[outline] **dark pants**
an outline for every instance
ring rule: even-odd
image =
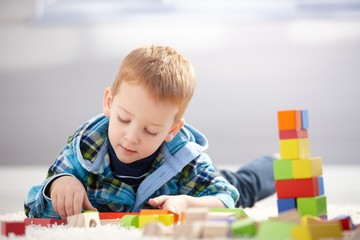
[[[227,170],[221,170],[219,171],[221,175],[237,188],[240,194],[240,197],[237,203],[235,203],[236,207],[251,207],[258,201],[271,195],[275,193],[275,188],[273,170],[273,162],[275,158],[271,156],[264,156],[245,165],[235,172]]]

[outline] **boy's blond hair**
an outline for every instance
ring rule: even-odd
[[[126,56],[121,65],[118,73],[112,87],[112,93],[114,97],[118,93],[121,83],[124,81],[137,84],[142,84],[153,98],[155,100],[165,101],[178,106],[179,110],[175,117],[175,122],[179,121],[182,117],[194,93],[196,83],[194,71],[192,65],[185,58],[172,48],[164,46],[149,46],[135,49]]]

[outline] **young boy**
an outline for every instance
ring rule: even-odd
[[[188,207],[218,207],[251,206],[258,200],[274,193],[274,182],[272,172],[272,157],[261,158],[249,164],[235,173],[228,171],[216,171],[208,155],[204,152],[207,147],[207,140],[200,132],[185,123],[182,117],[193,95],[195,87],[195,76],[191,64],[172,48],[159,46],[150,46],[133,50],[123,61],[112,87],[105,89],[103,104],[103,113],[84,124],[68,140],[66,145],[53,165],[49,169],[47,178],[43,184],[32,188],[25,203],[25,212],[28,217],[62,218],[79,213],[83,210],[118,211],[124,212],[137,211],[143,208],[156,208],[167,209],[178,213],[182,212]],[[239,189],[241,194],[239,200]]]

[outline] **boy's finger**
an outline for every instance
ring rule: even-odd
[[[84,194],[83,201],[83,208],[86,210],[97,210],[97,209],[93,207],[86,194]]]
[[[66,195],[64,203],[65,204],[65,208],[66,216],[69,216],[74,215],[74,196],[75,198],[74,194],[69,194],[67,195]]]

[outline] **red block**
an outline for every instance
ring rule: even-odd
[[[295,179],[277,180],[275,181],[275,185],[278,199],[279,198],[289,198],[310,197],[319,196],[319,190],[318,177],[312,177],[314,178],[302,179]]]
[[[49,218],[26,218],[25,221],[25,226],[32,225],[37,225],[46,227],[50,227],[50,226],[55,224],[60,225],[65,224],[65,222],[66,221],[57,219]]]
[[[350,216],[348,215],[341,215],[343,216],[339,216],[332,220],[339,221],[341,223],[342,229],[343,230],[350,230],[354,229],[354,225],[352,221]]]
[[[137,212],[99,212],[99,216],[100,220],[118,219],[121,219],[123,216],[128,215],[139,215],[139,213]]]
[[[304,130],[280,130],[279,133],[279,138],[282,139],[293,139],[304,138],[308,138],[308,130],[306,129],[302,129]]]
[[[21,236],[19,235],[25,235],[25,222],[2,222],[1,225],[1,235],[4,236],[8,237],[11,233],[15,235]]]

